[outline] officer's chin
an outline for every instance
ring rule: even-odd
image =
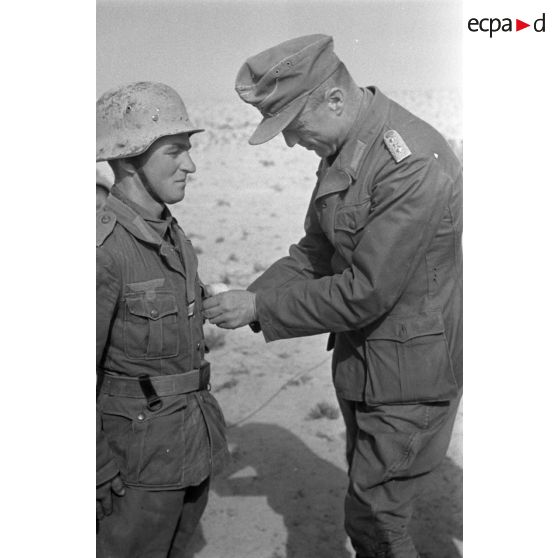
[[[319,147],[315,147],[303,145],[301,145],[304,149],[308,151],[313,152],[320,157],[322,157],[322,155],[320,153],[320,149]]]
[[[333,150],[329,149],[323,148],[318,147],[318,148],[309,149],[312,151],[319,157],[321,158],[325,158],[331,155]]]

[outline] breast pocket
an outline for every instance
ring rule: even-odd
[[[357,204],[347,205],[338,208],[336,213],[334,222],[335,242],[338,248],[354,249],[360,238],[362,231],[370,221],[372,210],[372,204],[370,198]]]
[[[178,325],[178,309],[174,293],[158,292],[149,296],[145,293],[127,296],[125,300],[124,340],[126,355],[131,358],[142,359],[153,359],[175,357],[178,353],[179,346]]]
[[[441,314],[436,312],[406,317],[388,317],[376,328],[369,333],[366,339],[366,358],[368,378],[367,399],[379,403],[407,403],[450,400],[457,395],[458,388],[453,374],[452,365]]]

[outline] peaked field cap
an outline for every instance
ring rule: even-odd
[[[333,37],[321,34],[313,34],[292,39],[270,48],[247,59],[238,72],[235,88],[242,100],[258,108],[264,117],[250,138],[249,143],[253,145],[264,143],[279,134],[302,110],[309,95],[330,77],[340,65],[340,60],[333,51]]]

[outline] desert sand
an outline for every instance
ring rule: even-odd
[[[214,481],[207,509],[192,544],[189,558],[350,558],[354,555],[343,529],[343,501],[347,483],[344,450],[344,429],[330,379],[330,359],[324,335],[266,344],[260,334],[256,335],[247,328],[226,332],[206,323],[205,331],[210,349],[208,359],[212,365],[212,389],[225,414],[232,457],[229,467]],[[246,143],[259,118],[256,110],[242,103],[196,105],[186,99],[192,120],[207,131],[192,137],[192,155],[198,171],[189,178],[185,200],[171,209],[199,254],[199,275],[205,283],[223,282],[232,287],[244,288],[303,235],[304,218],[315,179],[318,158],[301,148],[288,149],[280,137],[256,148]],[[452,442],[444,463],[426,483],[413,520],[412,531],[422,558],[454,558],[462,555],[462,415],[461,408],[456,421]],[[387,92],[391,97],[439,129],[445,135],[458,155],[462,156],[460,96],[454,92]]]

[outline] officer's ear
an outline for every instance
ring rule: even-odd
[[[329,109],[337,115],[341,115],[344,109],[345,101],[345,93],[342,88],[336,86],[327,90],[325,97]]]

